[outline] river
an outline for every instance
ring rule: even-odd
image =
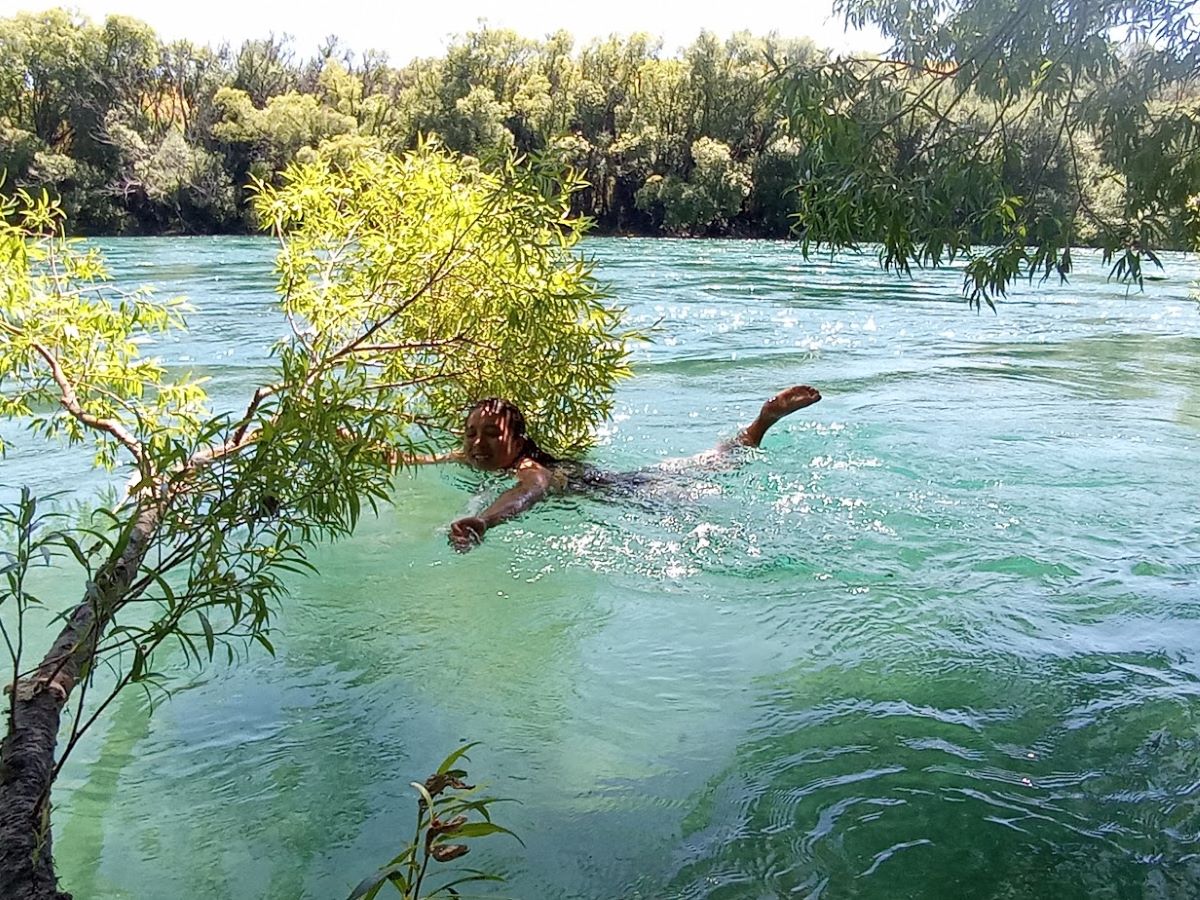
[[[276,619],[275,658],[260,650],[199,670],[168,659],[173,697],[153,710],[140,692],[126,693],[73,757],[56,788],[55,847],[64,887],[82,898],[337,898],[399,850],[414,817],[412,790],[460,740],[475,740],[470,778],[511,799],[495,816],[525,841],[488,837],[464,861],[508,876],[499,895],[519,898],[1186,897],[1200,891],[1200,477],[1200,313],[1187,288],[1200,271],[1196,258],[1166,254],[1166,270],[1141,293],[1107,281],[1099,261],[1085,256],[1069,285],[1020,283],[995,314],[966,308],[957,272],[882,273],[871,255],[803,258],[791,244],[600,238],[584,243],[635,327],[656,326],[590,459],[609,469],[630,469],[701,451],[745,422],[778,387],[810,382],[825,399],[780,424],[740,469],[685,479],[669,492],[624,498],[560,497],[491,532],[481,547],[460,557],[446,545],[447,523],[493,498],[500,486],[460,471],[429,469],[397,477],[394,502],[349,540],[316,550],[320,575],[298,580]],[[264,376],[269,344],[284,328],[271,303],[270,242],[248,238],[101,240],[123,283],[149,282],[192,299],[191,334],[162,349],[171,363],[207,373],[217,404],[236,405]],[[85,455],[45,452],[24,440],[3,463],[2,483],[94,489]]]

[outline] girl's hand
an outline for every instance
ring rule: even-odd
[[[488,526],[482,518],[476,517],[465,517],[452,523],[450,527],[449,540],[454,549],[459,552],[466,552],[482,541]]]

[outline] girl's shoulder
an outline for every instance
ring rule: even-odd
[[[554,491],[565,491],[578,480],[588,467],[580,463],[570,460],[555,459],[551,460],[542,460],[530,455],[520,457],[511,469],[516,474],[534,469],[546,470],[550,477],[550,489]]]

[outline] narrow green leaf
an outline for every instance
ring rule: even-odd
[[[255,631],[253,637],[259,644],[263,646],[270,655],[274,656],[276,652],[274,647],[270,640],[261,632]]]
[[[474,747],[479,745],[482,742],[476,741],[465,744],[458,748],[445,758],[437,770],[437,774],[443,775],[447,773],[459,759],[466,758],[466,753]]]
[[[478,822],[464,824],[447,837],[455,839],[462,838],[477,838],[499,833],[510,835],[524,846],[523,841],[514,833],[510,830],[491,822]]]
[[[211,661],[215,648],[215,638],[213,629],[206,615],[202,612],[197,612],[204,634],[209,658]]]

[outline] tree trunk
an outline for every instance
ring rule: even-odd
[[[61,714],[73,685],[87,670],[99,640],[121,608],[159,522],[158,508],[150,505],[141,508],[122,553],[106,561],[38,669],[35,678],[17,683],[7,734],[0,746],[0,898],[7,900],[70,900],[70,895],[58,890],[53,862],[50,820],[50,799]]]

